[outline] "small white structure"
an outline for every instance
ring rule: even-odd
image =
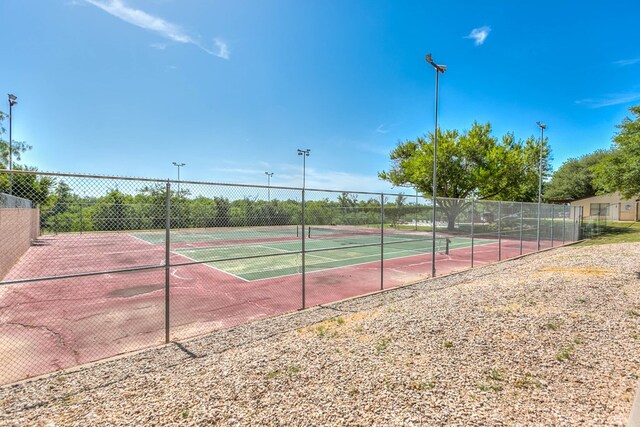
[[[627,200],[623,199],[620,193],[611,193],[582,199],[571,202],[571,206],[581,206],[583,209],[583,218],[596,218],[617,221],[636,221],[640,220],[639,215],[639,202],[637,198]]]

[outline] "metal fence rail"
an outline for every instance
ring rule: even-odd
[[[538,204],[438,198],[435,208],[431,199],[412,195],[214,183],[15,171],[12,192],[38,207],[41,233],[28,250],[0,279],[0,337],[8,360],[0,368],[0,384],[177,339],[186,338],[251,320],[430,278],[433,257],[438,275],[482,265],[579,240],[582,211],[566,205],[543,205],[538,219]],[[24,245],[18,218],[14,226],[0,228],[0,240]],[[431,236],[435,225],[436,239]]]

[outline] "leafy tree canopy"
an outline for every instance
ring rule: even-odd
[[[3,136],[7,131],[2,122],[9,117],[6,114],[0,111],[0,169],[8,169],[9,163],[9,152],[10,146],[9,141],[4,139]],[[32,148],[32,147],[24,142],[14,140],[11,146],[13,153],[12,159],[14,163],[21,160],[21,155]]]
[[[602,187],[604,192],[621,192],[622,196],[629,199],[640,195],[640,104],[629,109],[635,118],[626,117],[617,127],[620,131],[613,137],[614,145],[613,151],[594,167],[595,184]]]
[[[54,180],[49,177],[38,177],[34,175],[13,175],[11,186],[8,174],[0,174],[0,192],[9,192],[10,187],[13,195],[29,199],[37,205],[41,205],[47,202],[50,196],[49,194],[51,189],[54,184]],[[6,132],[3,121],[8,118],[6,114],[0,111],[0,169],[9,169],[9,154],[10,146],[9,141],[2,138]],[[32,148],[32,147],[24,142],[14,140],[11,146],[12,152],[13,170],[21,170],[36,171],[36,168],[15,163],[21,161],[21,155]]]
[[[566,161],[553,175],[550,181],[545,188],[544,196],[546,200],[559,201],[564,201],[577,200],[595,195],[603,189],[594,181],[594,168],[598,165],[606,158],[611,155],[611,151],[603,150],[599,150],[593,153],[577,158],[572,158]]]
[[[438,131],[437,162],[437,204],[446,213],[449,229],[453,228],[457,216],[465,206],[465,202],[458,200],[472,197],[480,199],[497,199],[519,201],[533,201],[537,198],[540,154],[540,143],[533,136],[524,141],[516,141],[513,133],[508,133],[499,139],[493,136],[490,123],[481,124],[475,121],[470,130],[461,133],[456,130]],[[390,182],[395,186],[413,186],[424,195],[432,195],[433,157],[434,149],[433,134],[425,136],[399,144],[390,154],[392,165],[390,169],[379,173],[379,178]],[[549,159],[551,153],[545,140],[542,145],[543,169],[543,176],[550,172]]]
[[[455,198],[476,197],[480,199],[498,199],[522,201],[533,201],[537,195],[540,143],[533,136],[524,141],[516,141],[512,133],[508,133],[499,139],[493,136],[490,123],[482,124],[474,122],[470,130],[461,133],[455,130],[438,131],[437,193],[438,197]],[[381,179],[391,182],[394,186],[411,185],[427,196],[432,194],[433,158],[433,133],[426,136],[400,143],[390,154],[392,164],[391,168],[378,174]],[[549,164],[550,150],[545,140],[543,147],[544,175],[551,171]]]

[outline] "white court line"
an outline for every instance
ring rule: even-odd
[[[252,245],[250,246],[257,247],[261,247],[269,249],[278,250],[276,251],[286,252],[295,255],[298,253],[282,249],[264,245]],[[306,253],[307,256],[313,256],[324,259],[332,261],[339,261],[336,259],[315,255],[315,253]],[[265,270],[260,270],[263,271]]]
[[[267,249],[270,249],[282,252],[290,253],[294,253],[291,251],[287,250],[273,247],[264,245],[246,245],[246,247],[259,247]]]
[[[183,254],[177,253],[172,251],[173,254],[181,256],[190,260],[191,261],[197,262],[201,265],[204,265],[217,271],[232,276],[241,280],[245,282],[249,282],[251,281],[241,277],[234,274],[218,268],[213,266],[206,262],[201,262],[187,256]]]
[[[170,275],[179,279],[188,280],[190,280],[194,278],[188,277],[184,277],[177,274],[178,270],[178,267],[174,267],[171,272]]]
[[[149,245],[155,246],[157,244],[154,244],[150,242],[140,238],[132,234],[129,234],[129,236],[133,238],[143,242]]]

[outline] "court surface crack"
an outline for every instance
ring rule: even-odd
[[[18,322],[6,322],[5,325],[21,326],[27,329],[40,329],[44,330],[54,336],[59,346],[60,346],[68,350],[73,354],[74,362],[79,365],[79,355],[78,351],[68,346],[65,341],[61,333],[55,331],[46,326],[42,325],[34,325],[26,324]]]

